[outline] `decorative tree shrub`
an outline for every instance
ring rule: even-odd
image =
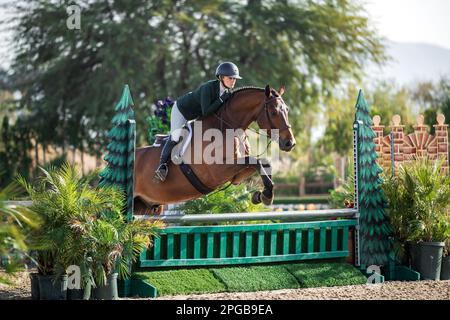
[[[134,152],[135,148],[135,125],[133,105],[134,105],[128,85],[126,85],[123,90],[122,97],[115,107],[116,113],[112,120],[113,128],[109,131],[108,136],[111,140],[107,147],[108,153],[103,159],[109,164],[100,174],[100,178],[99,186],[115,185],[121,188],[127,194],[127,217],[131,219],[133,208],[133,184],[134,162],[135,156]]]
[[[371,127],[373,123],[370,114],[370,108],[365,99],[361,90],[357,98],[355,120],[359,123],[358,138],[360,142],[359,145],[358,155],[361,165],[359,169],[358,180],[358,184],[360,199],[365,199],[359,203],[360,221],[361,228],[360,233],[361,267],[364,268],[371,265],[386,265],[392,260],[392,229],[385,211],[387,204],[383,191],[381,187],[382,183],[380,176],[382,170],[376,161],[377,157],[373,140],[375,135]]]

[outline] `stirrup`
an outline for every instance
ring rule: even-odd
[[[167,164],[163,163],[162,165],[161,163],[155,172],[154,179],[155,182],[164,182],[166,179],[168,172],[168,168]]]

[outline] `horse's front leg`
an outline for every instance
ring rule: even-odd
[[[247,168],[250,167],[259,173],[262,179],[264,187],[263,192],[259,191],[255,192],[252,196],[252,203],[257,204],[262,202],[266,205],[272,205],[274,196],[273,192],[272,169],[270,164],[267,159],[258,159],[254,157],[248,156],[243,158],[238,159],[238,163],[246,166]]]
[[[261,191],[260,194],[260,203],[261,201],[266,205],[272,205],[274,196],[273,189],[274,185],[272,179],[272,169],[271,165],[268,161],[267,159],[258,159],[258,169],[263,182],[264,188],[264,189],[261,194]],[[258,196],[254,194],[254,197]],[[254,199],[257,200],[259,199]]]

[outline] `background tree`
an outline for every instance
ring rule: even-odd
[[[413,101],[418,104],[419,110],[425,114],[425,123],[430,124],[430,132],[434,134],[434,129],[432,125],[436,123],[436,119],[437,113],[443,113],[447,123],[450,119],[450,78],[446,77],[442,77],[438,83],[426,82],[420,83],[414,88],[411,91]]]
[[[325,131],[323,137],[318,141],[317,145],[323,148],[324,154],[335,153],[335,164],[340,180],[344,181],[347,176],[349,160],[352,156],[352,131],[348,129],[352,127],[354,110],[354,100],[357,95],[356,85],[351,84],[346,87],[346,92],[334,95],[325,101],[326,107],[324,111],[324,123]],[[411,131],[414,123],[412,109],[412,102],[410,96],[410,92],[405,88],[398,88],[393,82],[377,82],[371,89],[366,89],[366,96],[371,105],[371,118],[375,115],[380,115],[384,126],[389,126],[393,115],[398,114],[402,117],[402,122],[407,124],[406,132]]]

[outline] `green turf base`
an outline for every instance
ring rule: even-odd
[[[152,272],[138,272],[133,275],[133,279],[138,279],[143,280],[147,283],[156,288],[159,296],[169,295],[207,293],[213,293],[226,291],[224,284],[217,279],[209,269],[181,269],[179,270],[156,271]],[[132,287],[132,295],[136,294]]]
[[[234,267],[211,269],[214,274],[226,287],[228,292],[248,292],[283,289],[298,288],[299,284],[295,277],[283,266],[275,265],[271,266],[261,266],[239,267]]]
[[[228,267],[218,268],[202,268],[138,272],[133,275],[131,292],[133,296],[148,297],[171,295],[228,292],[250,292],[268,290],[303,288],[350,285],[367,283],[367,278],[356,268],[349,264],[341,262],[304,262],[304,263],[261,266]]]
[[[288,271],[294,275],[303,288],[322,287],[352,285],[363,284],[367,283],[367,278],[357,269],[350,264],[342,263],[324,263],[316,262],[318,263],[284,265]]]

